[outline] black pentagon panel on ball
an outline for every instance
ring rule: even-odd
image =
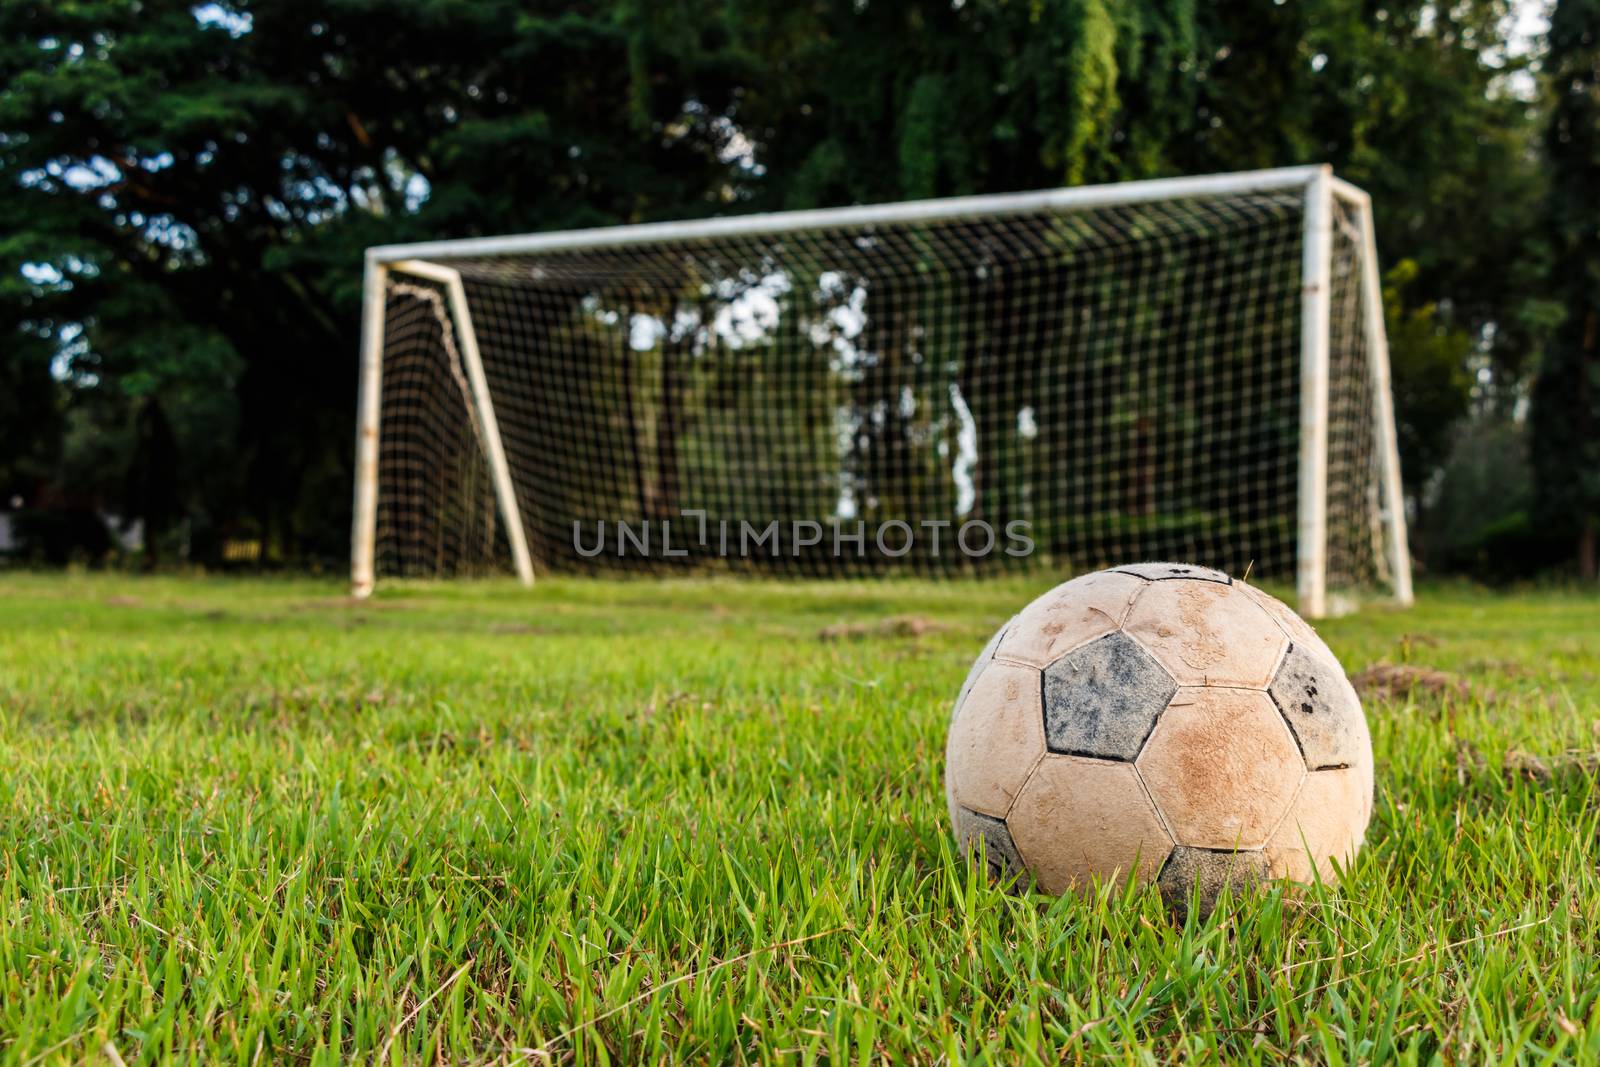
[[[1314,770],[1351,766],[1358,762],[1367,745],[1364,720],[1358,699],[1345,681],[1339,666],[1302,645],[1291,645],[1269,688],[1269,694],[1289,725],[1309,769]]]
[[[1192,891],[1198,907],[1198,916],[1202,921],[1212,913],[1224,888],[1231,886],[1235,893],[1247,892],[1270,879],[1269,858],[1261,851],[1225,851],[1177,846],[1168,857],[1156,881],[1163,899],[1178,924],[1184,922],[1188,914]]]
[[[1226,585],[1232,585],[1232,578],[1224,572],[1210,568],[1186,564],[1159,562],[1144,562],[1115,568],[1115,572],[1130,574],[1152,581],[1183,579],[1211,581]]]
[[[1118,631],[1094,641],[1052,663],[1044,672],[1044,714],[1047,747],[1051,752],[1130,761],[1137,757],[1160,714],[1178,690],[1175,679],[1147,652],[1127,634]]]
[[[1004,821],[958,806],[955,811],[956,835],[963,855],[969,854],[981,844],[989,876],[997,881],[1006,882],[1025,877],[1026,868]]]

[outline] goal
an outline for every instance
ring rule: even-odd
[[[1317,617],[1379,589],[1409,603],[1410,572],[1369,196],[1322,165],[1057,190],[380,247],[367,252],[352,554],[353,591],[365,596],[379,578],[646,572],[813,576],[988,575],[1035,567],[1063,573],[1141,559],[1178,559],[1296,585],[1301,611]]]

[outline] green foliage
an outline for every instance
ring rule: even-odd
[[[1546,221],[1552,263],[1551,294],[1562,302],[1564,314],[1545,352],[1534,394],[1534,457],[1541,519],[1575,532],[1579,565],[1586,578],[1596,578],[1600,514],[1600,196],[1600,30],[1600,4],[1592,0],[1559,0],[1552,18],[1547,69],[1554,100],[1545,145],[1551,169]]]
[[[21,494],[26,487],[47,476],[53,470],[60,437],[59,387],[50,373],[55,350],[48,339],[12,320],[9,334],[0,346],[0,507],[9,507],[9,497]]]
[[[343,553],[343,494],[329,492],[348,469],[361,248],[380,242],[1035,187],[1326,160],[1374,192],[1383,254],[1417,263],[1399,321],[1418,316],[1417,360],[1435,369],[1447,355],[1439,338],[1473,337],[1508,381],[1521,373],[1543,258],[1527,239],[1539,190],[1528,107],[1502,90],[1521,62],[1504,56],[1505,0],[1271,3],[1197,4],[1192,0],[974,0],[958,5],[592,0],[580,4],[494,0],[249,0],[196,7],[188,0],[0,0],[0,326],[29,340],[11,346],[0,379],[39,397],[50,363],[69,368],[46,404],[28,404],[29,448],[0,438],[0,475],[66,480],[56,460],[68,408],[114,432],[140,398],[159,397],[182,455],[204,456],[178,487],[189,514],[262,528],[274,550],[295,558]],[[1437,441],[1450,408],[1432,386],[1399,401],[1411,437]],[[1438,452],[1407,453],[1413,483],[1425,477]]]
[[[1399,446],[1406,461],[1402,471],[1409,492],[1417,496],[1429,476],[1438,469],[1448,453],[1455,426],[1468,413],[1474,383],[1468,369],[1476,350],[1474,339],[1464,330],[1445,325],[1435,302],[1408,307],[1402,294],[1419,276],[1415,260],[1402,260],[1384,275],[1384,302]]]
[[[1500,388],[1513,389],[1531,342],[1520,328],[1526,304],[1540,295],[1544,265],[1530,236],[1535,227],[1541,184],[1537,161],[1537,110],[1511,92],[1513,74],[1527,71],[1527,61],[1504,54],[1509,5],[1501,0],[1481,0],[1445,6],[1425,2],[1370,5],[1344,0],[1309,3],[1212,4],[1203,9],[1197,114],[1201,121],[1175,152],[1183,167],[1192,171],[1271,165],[1289,160],[1325,160],[1373,196],[1380,254],[1386,263],[1414,260],[1418,274],[1403,294],[1409,308],[1431,304],[1442,327],[1487,337]]]
[[[347,521],[329,508],[329,480],[346,482],[362,247],[408,236],[613,221],[640,213],[691,211],[725,169],[709,117],[727,110],[726,79],[683,64],[716,66],[714,51],[690,48],[658,78],[667,49],[708,24],[703,12],[571,7],[345,0],[316,5],[284,0],[201,7],[177,0],[93,0],[69,5],[7,0],[0,5],[0,219],[9,235],[0,249],[6,319],[40,338],[34,368],[60,353],[71,356],[66,401],[161,395],[184,454],[204,472],[174,472],[191,512],[255,520],[288,556],[340,553]],[[109,415],[108,432],[131,416],[126,405],[96,402],[84,411]],[[17,285],[24,264],[45,265],[60,281]],[[647,87],[631,85],[629,69],[650,69]],[[122,471],[106,471],[96,483],[119,482]],[[336,478],[303,477],[331,466]]]
[[[1412,541],[1419,551],[1421,565],[1431,571],[1461,571],[1488,582],[1528,578],[1557,566],[1570,557],[1570,530],[1540,522],[1534,513],[1533,486],[1526,421],[1495,414],[1484,414],[1461,423],[1432,483],[1423,491],[1423,505]]]
[[[1379,783],[1366,846],[1342,885],[1228,903],[1209,920],[1173,927],[1154,889],[1058,898],[1003,892],[954,856],[939,776],[948,710],[976,649],[1041,583],[542,582],[531,594],[508,583],[394,587],[356,606],[334,582],[210,582],[8,576],[0,590],[0,1044],[8,1062],[93,1060],[109,1042],[126,1062],[536,1062],[615,1063],[782,1063],[1045,1062],[1591,1063],[1600,1057],[1600,888],[1594,709],[1600,701],[1600,601],[1550,591],[1509,597],[1426,585],[1413,612],[1363,612],[1320,628],[1350,670],[1385,661],[1455,672],[1470,686],[1367,698]],[[841,621],[860,624],[860,639],[823,641],[820,631]]]

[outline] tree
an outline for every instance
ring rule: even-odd
[[[340,555],[348,529],[346,498],[362,247],[432,233],[462,234],[601,222],[713,209],[724,134],[711,121],[727,109],[728,86],[717,70],[714,17],[689,5],[458,3],[441,0],[254,0],[197,6],[187,0],[3,0],[0,5],[0,223],[1,320],[35,340],[14,350],[34,382],[54,364],[68,396],[121,396],[122,403],[95,405],[121,423],[145,398],[160,395],[180,453],[199,467],[178,492],[194,507],[260,527],[274,555]],[[203,416],[221,397],[233,408],[224,420]]]
[[[54,469],[61,432],[58,387],[50,372],[54,351],[48,337],[41,337],[35,324],[13,318],[0,346],[0,509],[9,509],[13,498],[25,498]]]
[[[1385,329],[1391,351],[1391,374],[1396,412],[1398,445],[1408,464],[1403,471],[1409,493],[1420,497],[1426,478],[1443,464],[1450,450],[1453,426],[1468,413],[1471,402],[1472,379],[1468,369],[1475,348],[1473,338],[1463,330],[1450,328],[1441,323],[1438,306],[1432,303],[1409,307],[1401,294],[1417,280],[1418,268],[1414,260],[1402,260],[1384,274]]]
[[[1546,231],[1551,250],[1551,282],[1566,311],[1546,350],[1535,388],[1533,454],[1537,488],[1536,507],[1545,519],[1573,531],[1579,572],[1591,582],[1597,575],[1597,525],[1600,521],[1600,197],[1600,3],[1595,0],[1559,0],[1552,18],[1546,67],[1554,101],[1545,139],[1550,184],[1546,208]]]
[[[1528,108],[1504,90],[1503,0],[1272,3],[1196,4],[1191,0],[969,0],[960,4],[824,1],[460,0],[0,0],[0,325],[15,334],[0,374],[48,397],[26,449],[0,430],[0,467],[66,474],[61,442],[88,425],[127,435],[137,412],[158,401],[179,458],[174,501],[193,522],[260,529],[272,556],[295,559],[344,553],[362,248],[379,242],[978,192],[1328,160],[1374,192],[1384,257],[1419,265],[1402,298],[1515,373],[1527,280],[1527,208],[1539,186],[1527,140]],[[977,417],[987,426],[1015,425],[1007,399]],[[117,470],[99,490],[113,495],[138,471]],[[855,392],[894,388],[892,372]]]

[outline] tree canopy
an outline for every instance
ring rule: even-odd
[[[1384,260],[1410,264],[1390,285],[1400,417],[1419,441],[1407,479],[1419,486],[1472,391],[1514,393],[1545,316],[1538,117],[1525,62],[1510,45],[1506,2],[1470,0],[1444,9],[1429,2],[1109,0],[968,0],[958,3],[580,0],[236,0],[198,5],[172,0],[0,0],[0,328],[0,483],[7,494],[51,492],[145,520],[156,541],[183,518],[202,560],[227,529],[256,529],[280,559],[336,558],[345,552],[362,248],[377,243],[1326,162],[1373,193]]]
[[[1560,322],[1547,349],[1535,390],[1533,456],[1537,478],[1537,505],[1543,519],[1574,535],[1578,565],[1584,577],[1593,580],[1598,568],[1597,527],[1600,523],[1600,333],[1600,4],[1592,0],[1559,0],[1552,18],[1548,67],[1553,103],[1546,133],[1550,188],[1544,222],[1551,257],[1551,295],[1560,303]]]

